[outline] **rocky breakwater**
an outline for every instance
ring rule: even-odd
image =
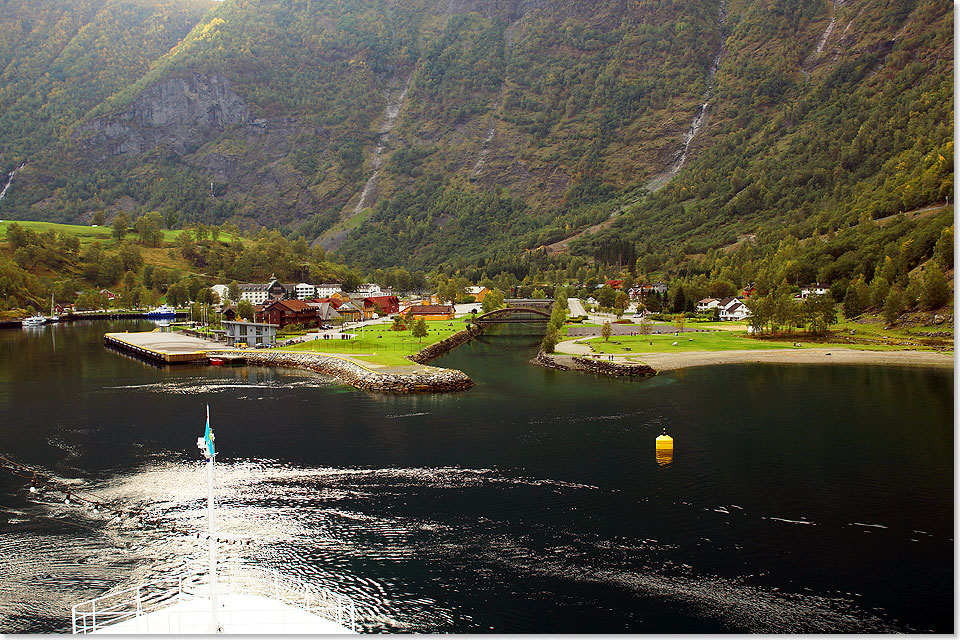
[[[648,365],[640,363],[623,363],[580,356],[560,355],[553,355],[540,351],[531,362],[538,365],[565,371],[587,371],[604,375],[621,376],[655,376],[658,372]]]
[[[425,363],[448,352],[454,348],[463,344],[483,332],[483,328],[473,325],[468,325],[465,329],[455,333],[448,337],[438,342],[428,346],[414,354],[406,357],[414,362],[421,364]]]
[[[391,367],[385,372],[376,371],[342,358],[313,353],[277,351],[252,351],[244,353],[247,364],[302,369],[330,375],[342,382],[363,390],[399,394],[449,392],[465,390],[474,386],[474,381],[461,371],[427,366]],[[207,356],[217,356],[216,352]]]

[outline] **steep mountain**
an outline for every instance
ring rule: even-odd
[[[204,12],[169,0],[154,16],[118,22],[114,36],[99,13],[80,4],[45,0],[47,20],[89,25],[61,36],[95,77],[67,75],[49,27],[29,42],[21,25],[35,4],[6,1],[0,23],[0,105],[20,105],[17,117],[0,116],[0,166],[8,170],[27,162],[0,203],[0,217],[85,221],[99,208],[159,209],[169,219],[275,227],[306,238],[370,268],[400,264],[421,269],[443,261],[466,265],[504,259],[545,246],[601,258],[671,245],[693,254],[729,244],[743,235],[777,227],[802,238],[952,197],[953,13],[945,0],[553,0],[374,0],[225,0]],[[98,46],[149,38],[148,23],[177,40],[156,39],[131,55],[105,55]],[[45,85],[47,68],[71,79]],[[16,71],[19,64],[33,68],[33,85]],[[59,106],[44,114],[40,102]]]

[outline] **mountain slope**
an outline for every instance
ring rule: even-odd
[[[159,52],[134,80],[111,85],[112,95],[87,108],[65,109],[55,128],[40,118],[23,132],[17,147],[2,146],[4,167],[28,161],[0,206],[0,215],[77,221],[124,202],[191,221],[277,226],[338,251],[367,268],[400,264],[421,268],[445,261],[469,264],[505,258],[566,238],[572,252],[602,257],[621,245],[675,244],[692,253],[727,244],[766,225],[789,226],[800,237],[952,197],[952,10],[943,0],[790,1],[786,0],[604,0],[598,1],[474,0],[397,2],[348,0],[227,0],[209,10],[169,51]],[[30,105],[29,87],[5,80],[0,97]],[[0,36],[0,60],[10,49],[16,39]],[[616,214],[605,230],[577,235]],[[46,55],[37,45],[32,60]],[[97,68],[113,69],[102,57]]]

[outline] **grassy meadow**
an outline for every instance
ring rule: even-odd
[[[410,331],[391,331],[388,324],[367,326],[363,328],[362,337],[354,340],[330,339],[311,340],[300,344],[276,348],[283,351],[309,351],[346,356],[373,364],[391,366],[414,364],[404,357],[413,354],[425,347],[440,341],[465,328],[463,321],[453,321],[427,321],[428,335],[421,340],[412,336]],[[359,328],[346,330],[351,333],[361,334]]]

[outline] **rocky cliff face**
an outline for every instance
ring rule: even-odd
[[[225,78],[218,73],[210,74],[191,73],[165,80],[146,89],[130,107],[121,112],[97,118],[79,127],[74,135],[84,150],[92,154],[91,160],[100,160],[111,155],[135,155],[151,149],[160,142],[180,156],[217,133],[231,126],[248,122],[249,108],[245,100],[231,89]]]

